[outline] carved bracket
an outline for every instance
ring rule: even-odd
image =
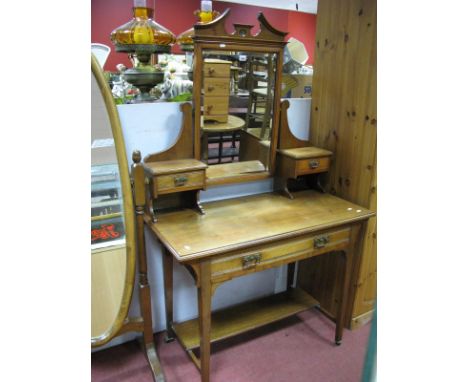
[[[284,39],[288,32],[284,32],[277,29],[272,26],[265,17],[262,12],[259,13],[257,19],[259,22],[259,31],[256,35],[252,35],[251,30],[254,25],[240,24],[233,24],[235,31],[231,34],[226,31],[226,21],[231,9],[226,9],[226,11],[219,17],[208,23],[198,23],[194,25],[194,29],[195,33],[194,38],[194,42],[201,42],[207,40],[212,42],[229,40],[231,42],[237,42],[239,43],[246,42],[259,44],[264,43],[269,44],[273,43],[286,45]]]

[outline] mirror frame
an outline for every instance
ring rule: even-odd
[[[116,336],[122,327],[127,316],[132,298],[135,279],[136,249],[136,232],[133,197],[126,152],[122,130],[118,113],[109,85],[104,76],[103,70],[94,55],[91,53],[91,71],[95,78],[100,89],[106,108],[111,126],[117,158],[122,192],[122,204],[125,230],[126,246],[126,271],[124,288],[120,305],[116,318],[108,330],[98,336],[91,338],[91,346],[95,347],[103,345],[107,343]]]
[[[225,23],[230,11],[229,7],[222,15],[213,21],[203,24],[199,23],[194,25],[194,50],[193,71],[194,75],[193,94],[194,116],[194,147],[195,159],[201,160],[201,100],[203,68],[203,54],[204,50],[221,51],[239,51],[265,53],[275,53],[277,57],[275,65],[276,69],[274,91],[272,123],[272,129],[270,137],[270,146],[269,167],[268,171],[252,174],[239,174],[235,178],[229,177],[216,179],[211,182],[207,182],[207,187],[222,184],[246,182],[268,178],[274,176],[276,161],[276,148],[278,141],[279,128],[283,58],[284,47],[287,43],[284,39],[288,33],[277,30],[267,20],[261,11],[257,17],[260,29],[256,35],[251,34],[252,25],[240,24],[233,24],[235,31],[231,34],[226,31]]]

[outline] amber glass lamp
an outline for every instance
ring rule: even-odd
[[[201,9],[194,12],[194,14],[198,19],[198,23],[205,23],[209,22],[213,20],[220,15],[220,13],[212,10],[212,2],[203,0],[201,3]],[[187,52],[193,52],[194,48],[193,35],[194,37],[194,30],[193,25],[191,28],[185,31],[178,36],[177,37],[177,43],[180,47],[182,51]]]
[[[177,44],[180,46],[181,50],[185,52],[186,58],[186,62],[191,68],[188,72],[188,78],[193,81],[193,71],[192,66],[193,62],[194,40],[193,42],[194,30],[193,25],[191,28],[185,31],[178,36],[176,40]],[[197,18],[199,23],[207,23],[212,21],[218,17],[220,13],[212,10],[212,2],[207,0],[201,0],[201,9],[194,12],[194,14]]]
[[[130,54],[137,58],[131,61],[135,63],[133,68],[127,70],[122,74],[125,80],[136,87],[140,90],[140,95],[136,98],[135,102],[146,102],[154,100],[149,94],[150,90],[164,79],[164,72],[158,69],[150,63],[151,55],[155,53],[169,53],[172,45],[176,42],[175,35],[167,29],[153,20],[153,9],[148,7],[145,0],[134,0],[133,14],[134,16],[130,21],[112,31],[111,36],[111,40],[115,46],[117,52],[122,52]]]

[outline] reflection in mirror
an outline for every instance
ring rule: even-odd
[[[287,110],[287,120],[289,127],[290,131],[293,135],[296,138],[303,141],[309,141],[310,128],[311,98],[288,98],[289,106]]]
[[[112,124],[119,123],[114,116],[110,116],[104,95],[101,89],[106,90],[107,83],[99,83],[100,68],[93,65],[93,72],[91,78],[91,100],[92,104],[91,121],[91,252],[92,280],[91,293],[92,345],[96,346],[104,343],[111,339],[120,328],[127,313],[131,292],[127,286],[129,282],[133,289],[134,257],[132,240],[136,240],[133,233],[134,227],[131,221],[128,226],[128,211],[131,217],[134,210],[128,208],[128,196],[123,197],[126,193],[131,192],[128,179],[121,179],[122,161],[125,161],[123,174],[128,178],[128,172],[126,161],[126,157],[120,158],[121,153],[117,153],[116,147],[121,148],[114,132],[119,126],[113,128]]]
[[[276,53],[269,53],[246,51],[203,50],[201,135],[201,159],[210,165],[216,165],[228,163],[238,163],[244,172],[259,172],[270,171],[270,140],[273,122],[276,61],[277,57]],[[210,166],[210,172],[212,176],[216,171],[216,166]],[[222,177],[222,169],[226,166],[220,166],[219,171]],[[229,171],[234,171],[231,165]]]

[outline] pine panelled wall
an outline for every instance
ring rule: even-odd
[[[335,152],[327,184],[328,192],[375,211],[377,207],[376,184],[376,150],[377,122],[376,109],[377,39],[376,0],[323,0],[318,3],[315,60],[312,93],[311,128],[311,144]],[[352,274],[353,286],[348,303],[347,316],[347,325],[352,328],[359,326],[370,320],[376,299],[376,274],[377,268],[376,245],[376,218],[371,218],[368,224],[362,247],[362,256],[357,262]],[[324,311],[334,318],[340,297],[338,280],[342,270],[336,256],[324,255],[306,261],[300,268],[298,276],[299,284],[320,301]]]

